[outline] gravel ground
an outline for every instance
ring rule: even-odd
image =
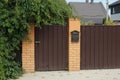
[[[107,69],[105,70],[88,70],[74,71],[69,71],[71,72],[67,71],[54,71],[42,72],[38,72],[25,74],[21,77],[18,79],[15,80],[120,80],[120,69]]]

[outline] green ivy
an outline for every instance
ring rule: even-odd
[[[66,3],[65,0],[0,0],[0,80],[6,80],[12,78],[16,78],[22,74],[22,70],[21,65],[16,62],[15,58],[18,53],[17,50],[21,49],[19,47],[22,41],[26,36],[28,33],[30,28],[29,23],[34,22],[37,27],[41,27],[41,25],[64,25],[66,24],[66,20],[67,18],[72,16],[70,10],[69,11],[69,7]]]

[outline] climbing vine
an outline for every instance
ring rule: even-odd
[[[6,80],[10,78],[16,78],[22,74],[22,69],[19,63],[15,61],[15,58],[18,52],[16,52],[20,49],[19,47],[21,43],[21,41],[25,38],[28,33],[30,28],[29,23],[34,22],[36,27],[42,27],[42,25],[64,25],[66,24],[66,20],[67,18],[72,16],[68,6],[64,0],[1,0],[0,3],[0,80]]]

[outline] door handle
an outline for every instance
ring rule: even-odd
[[[41,42],[39,41],[35,41],[36,44],[39,44]]]

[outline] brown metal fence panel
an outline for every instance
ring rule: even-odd
[[[42,71],[57,70],[65,70],[68,66],[68,27],[66,26],[45,26],[41,29],[37,28],[35,28],[35,67],[36,71]]]
[[[81,61],[80,59],[81,63],[81,69],[106,69],[110,68],[108,69],[115,68],[120,68],[120,26],[81,26]]]

